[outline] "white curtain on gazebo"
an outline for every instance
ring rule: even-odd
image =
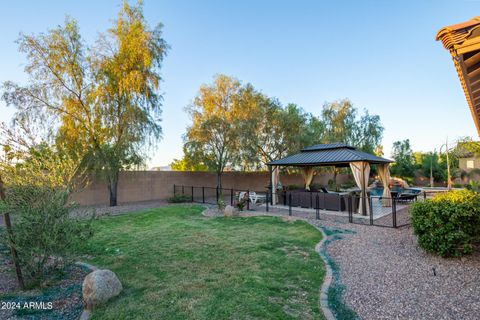
[[[368,200],[366,204],[365,203],[366,209],[366,213],[362,212],[364,198],[368,199],[366,192],[370,171],[370,166],[368,162],[351,162],[350,165],[355,181],[357,185],[361,190],[359,205],[359,213],[369,214],[369,207]]]
[[[278,166],[274,166],[272,170],[272,179],[271,183],[272,187],[272,201],[274,205],[277,203],[277,191],[280,184],[280,170]]]
[[[315,172],[313,167],[303,167],[302,170],[302,174],[304,181],[305,188],[306,190],[310,190],[310,185],[313,179],[314,174]]]
[[[391,196],[390,183],[391,178],[390,176],[389,165],[388,163],[386,164],[381,164],[377,165],[377,169],[380,180],[382,183],[384,187],[382,198],[382,205],[386,207],[388,207],[392,206]]]

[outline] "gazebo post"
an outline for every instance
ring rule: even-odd
[[[272,166],[270,165],[268,165],[269,171],[269,181],[268,190],[270,197],[270,204],[273,205],[273,183],[272,185],[273,175]]]

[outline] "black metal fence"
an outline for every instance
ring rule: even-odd
[[[411,203],[419,200],[419,195],[412,195],[401,197],[393,197],[387,198],[380,196],[374,196],[366,197],[364,201],[360,196],[348,194],[344,195],[333,193],[313,192],[301,193],[283,193],[278,196],[278,201],[282,207],[288,208],[288,216],[301,216],[310,218],[307,212],[315,211],[315,219],[323,219],[327,216],[335,220],[357,224],[396,228],[402,227],[410,225],[410,221],[408,209]],[[366,202],[365,206],[362,206],[362,201]]]
[[[215,187],[195,186],[174,185],[174,196],[182,195],[189,198],[191,202],[215,205],[222,203],[226,205],[236,206],[240,201],[244,202],[246,210],[258,210],[264,204],[269,211],[269,194],[267,190],[263,191],[244,189],[222,188]]]
[[[236,207],[239,202],[243,200],[245,210],[275,211],[276,213],[315,219],[335,219],[350,223],[383,227],[398,228],[410,225],[410,219],[408,209],[412,202],[421,201],[428,198],[428,194],[420,194],[387,198],[380,196],[370,196],[366,198],[365,210],[362,210],[361,197],[357,195],[326,194],[322,192],[309,192],[306,198],[304,193],[280,193],[275,196],[277,205],[272,207],[270,193],[266,190],[262,191],[256,190],[194,186],[174,185],[174,195],[182,195],[189,198],[191,202],[215,205],[221,202]]]
[[[409,208],[410,204],[417,201],[419,197],[395,197],[387,198],[379,196],[371,196],[366,198],[367,204],[367,212],[363,213],[359,207],[360,197],[351,195],[347,197],[347,205],[348,219],[350,223],[383,227],[398,228],[410,225]]]

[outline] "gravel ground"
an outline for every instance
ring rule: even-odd
[[[480,253],[461,259],[445,259],[428,254],[416,245],[416,239],[410,227],[395,229],[353,225],[345,226],[327,222],[315,222],[320,226],[347,229],[354,233],[343,234],[341,239],[331,242],[326,251],[339,267],[341,280],[346,287],[343,300],[363,319],[477,319],[480,312]]]
[[[154,201],[150,201],[127,203],[122,203],[115,207],[111,207],[106,205],[102,206],[85,206],[79,207],[74,210],[72,214],[75,216],[89,216],[93,213],[97,216],[119,215],[135,211],[144,210],[168,205],[167,201],[161,200]]]
[[[13,319],[37,319],[41,320],[54,319],[78,319],[83,309],[82,288],[82,283],[84,278],[90,271],[78,266],[71,266],[66,269],[64,275],[60,276],[60,279],[56,278],[50,279],[49,283],[44,285],[42,289],[38,289],[23,291],[11,291],[3,292],[4,296],[0,296],[0,302],[10,302],[18,303],[19,308],[15,310],[0,310],[0,320]],[[52,310],[36,310],[23,307],[31,302],[42,303],[52,302]],[[15,288],[8,288],[11,290]]]
[[[480,249],[472,255],[459,259],[455,258],[445,259],[427,253],[417,246],[417,241],[410,226],[397,229],[351,224],[341,217],[323,215],[320,220],[315,220],[312,215],[300,217],[317,226],[334,233],[333,238],[327,248],[327,253],[339,269],[340,279],[335,279],[345,286],[343,297],[346,304],[355,311],[360,318],[365,319],[479,319],[480,309]],[[402,210],[397,217],[399,224],[408,222],[408,210]],[[276,210],[268,214],[286,216],[288,212]],[[294,212],[294,216],[301,216],[300,212]],[[387,222],[392,216],[384,218]]]

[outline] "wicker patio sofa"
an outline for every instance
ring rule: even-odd
[[[318,194],[318,209],[337,211],[344,211],[347,209],[346,204],[347,200],[346,197],[349,193],[342,193],[330,192],[326,193],[317,191],[311,192],[304,190],[288,190],[283,193],[283,205],[289,205],[289,200],[291,199],[291,207],[316,208],[316,197]]]

